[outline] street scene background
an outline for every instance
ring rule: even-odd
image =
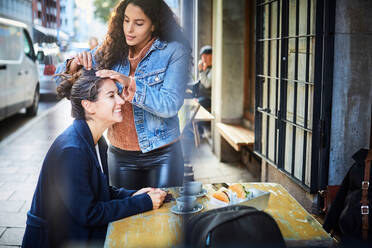
[[[22,0],[6,0],[0,2],[0,18],[25,23],[32,40],[35,54],[42,50],[44,59],[38,61],[39,80],[40,84],[37,115],[29,116],[25,108],[20,108],[11,114],[1,115],[0,126],[0,247],[20,247],[25,229],[27,211],[29,210],[43,160],[51,144],[60,133],[72,123],[69,101],[56,99],[56,84],[52,77],[59,64],[81,51],[90,49],[90,40],[94,38],[101,43],[107,30],[107,22],[110,12],[117,1],[89,0],[62,0],[58,1]],[[208,183],[216,181],[229,181],[233,182],[244,181],[258,181],[239,163],[226,164],[220,163],[213,154],[208,143],[203,140],[198,149],[194,149],[193,142],[191,145],[195,159],[187,161],[185,177],[188,180],[193,179]],[[167,2],[176,15],[180,15],[180,6],[178,0],[168,0]],[[192,166],[191,163],[196,164],[204,166]]]
[[[177,17],[193,49],[193,63],[192,80],[189,84],[191,90],[200,78],[199,66],[203,49],[207,47],[213,54],[211,60],[210,77],[212,81],[210,109],[205,109],[204,116],[197,116],[193,121],[200,121],[208,130],[196,128],[191,125],[183,125],[185,133],[189,134],[185,147],[185,180],[194,180],[209,183],[259,182],[278,183],[307,211],[321,223],[339,187],[350,168],[354,163],[353,156],[359,149],[372,149],[372,14],[372,0],[332,0],[328,1],[314,0],[237,0],[231,1],[209,0],[165,0]],[[56,84],[52,77],[58,65],[67,59],[102,42],[107,29],[107,21],[117,0],[0,0],[0,83],[0,151],[0,247],[19,247],[22,241],[26,217],[44,157],[53,141],[72,121],[69,101],[56,99]],[[34,63],[17,68],[14,57],[18,54],[34,58]]]

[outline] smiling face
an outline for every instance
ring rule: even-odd
[[[102,84],[99,90],[98,97],[97,101],[91,103],[94,110],[93,118],[109,126],[117,122],[121,122],[123,118],[121,110],[122,105],[124,104],[124,100],[118,95],[118,89],[114,81],[110,79],[105,79]]]
[[[126,41],[128,45],[133,47],[136,51],[140,51],[146,44],[151,38],[151,34],[154,30],[154,26],[149,18],[145,14],[141,8],[137,6],[132,4],[128,4],[127,8],[126,8],[124,16],[123,29],[125,36]]]

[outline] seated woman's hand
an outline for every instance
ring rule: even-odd
[[[155,190],[153,191],[161,194],[164,195],[165,198],[166,194],[168,193],[163,190],[159,188],[155,188],[152,190]]]
[[[154,191],[151,191],[147,193],[150,197],[152,201],[154,210],[160,208],[160,207],[162,204],[167,193],[159,189],[155,189]]]
[[[143,188],[139,190],[132,195],[133,196],[141,194],[146,193],[153,191],[155,191],[155,189],[150,187],[145,187],[147,188]]]

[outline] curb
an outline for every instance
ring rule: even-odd
[[[7,146],[22,134],[28,130],[42,119],[50,113],[56,111],[61,105],[65,104],[68,100],[64,99],[62,99],[54,106],[40,114],[35,117],[30,121],[14,133],[4,139],[0,144],[0,149],[2,149]]]

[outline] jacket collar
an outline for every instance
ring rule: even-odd
[[[100,170],[97,154],[95,148],[93,137],[88,125],[85,120],[76,120],[78,119],[74,120],[73,125],[76,131],[86,145],[92,157],[94,158],[96,167]],[[101,155],[101,159],[102,161],[102,157]]]
[[[85,120],[76,120],[78,119],[74,120],[73,125],[75,129],[84,142],[92,149],[94,149],[94,142],[91,131],[90,130],[88,125]]]
[[[167,41],[163,41],[158,38],[156,38],[156,39],[148,50],[145,55],[142,59],[143,59],[148,56],[151,52],[157,49],[163,50],[161,49],[163,49],[167,46],[168,42]],[[121,62],[124,64],[128,64],[129,66],[129,62],[127,58],[128,57],[122,59],[126,62]],[[129,75],[129,70],[128,73]]]
[[[155,48],[158,49],[164,49],[167,45],[168,44],[167,41],[163,41],[158,38],[157,38],[152,45],[150,49],[150,50],[154,50]]]

